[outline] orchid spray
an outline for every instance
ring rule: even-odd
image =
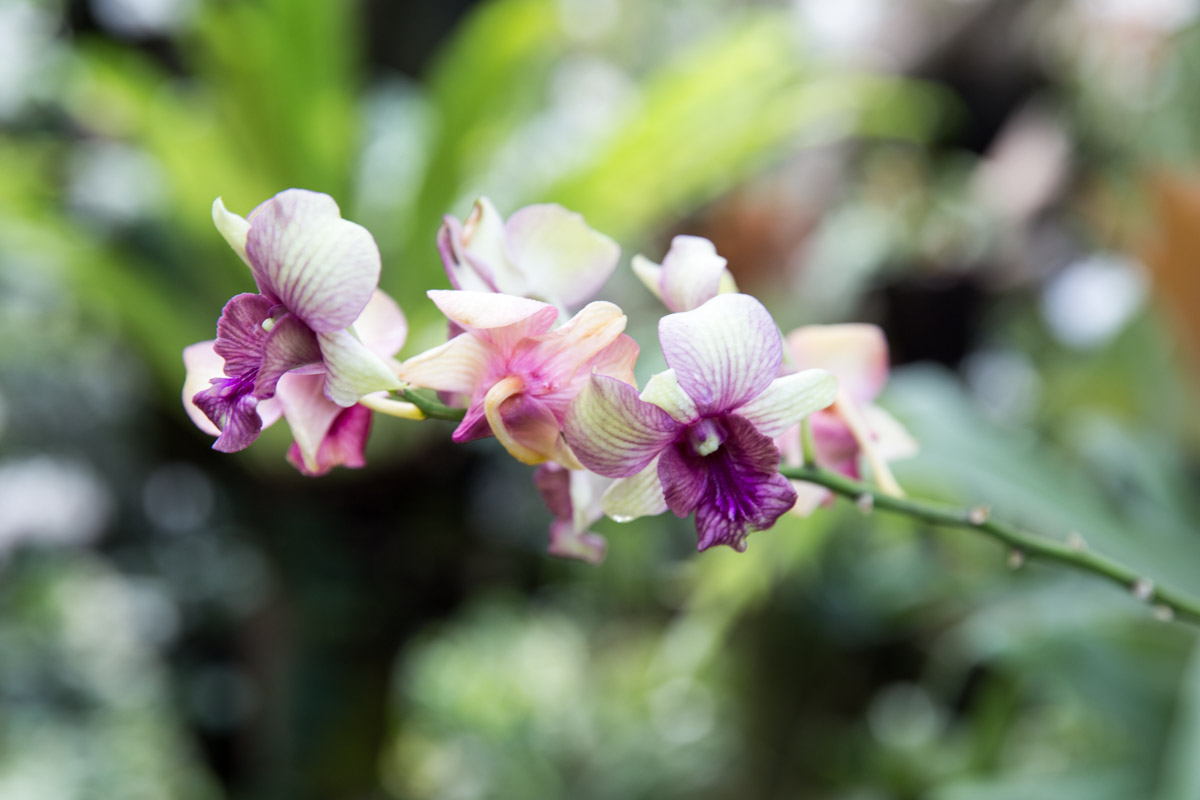
[[[456,421],[454,442],[494,437],[515,460],[538,467],[532,481],[551,513],[549,552],[599,564],[607,544],[590,528],[604,516],[620,521],[667,512],[693,517],[700,551],[721,544],[744,551],[750,533],[770,528],[788,510],[807,515],[841,495],[865,510],[886,510],[938,525],[967,529],[994,538],[1011,550],[1010,560],[1043,559],[1095,574],[1123,585],[1164,619],[1175,615],[1200,623],[1200,604],[1080,545],[1041,537],[993,519],[985,508],[960,510],[906,497],[888,462],[916,454],[916,441],[876,401],[888,376],[887,344],[880,328],[861,324],[803,327],[784,336],[759,300],[739,292],[724,257],[703,237],[677,236],[660,264],[635,255],[632,270],[669,311],[658,323],[658,342],[667,367],[638,390],[633,373],[640,347],[625,332],[627,315],[614,303],[593,299],[616,267],[621,249],[577,214],[554,204],[527,206],[506,218],[484,197],[463,221],[448,216],[434,238],[452,289],[431,289],[427,295],[450,323],[447,341],[397,362],[408,333],[403,311],[377,288],[382,264],[371,233],[344,218],[329,196],[292,188],[266,201],[244,218],[229,212],[219,198],[212,207],[215,226],[249,268],[258,291],[232,297],[218,319],[216,338],[185,348],[184,406],[198,428],[215,437],[213,449],[231,453],[251,445],[264,427],[285,418],[295,439],[287,458],[305,475],[319,475],[336,466],[360,467],[374,412],[414,420],[436,418]]]

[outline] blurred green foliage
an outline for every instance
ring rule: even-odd
[[[784,318],[832,321],[851,315],[882,284],[920,274],[963,278],[1004,253],[1001,225],[970,191],[976,153],[930,154],[924,145],[959,113],[942,89],[829,60],[797,43],[792,14],[765,4],[616,1],[621,24],[599,25],[584,2],[488,0],[459,20],[419,81],[371,63],[361,35],[373,5],[302,0],[200,1],[185,25],[144,47],[85,28],[66,36],[85,3],[39,2],[43,55],[27,107],[0,123],[0,465],[16,469],[41,452],[83,458],[101,475],[115,510],[104,544],[12,546],[0,585],[0,797],[288,797],[280,785],[328,798],[338,785],[414,798],[830,797],[847,800],[1190,799],[1199,793],[1200,661],[1192,631],[1154,622],[1148,610],[1111,588],[1033,565],[1013,573],[995,546],[840,505],[754,535],[748,552],[692,555],[693,531],[673,517],[603,528],[612,548],[602,569],[544,559],[545,523],[523,468],[483,447],[467,450],[473,466],[439,474],[446,452],[381,429],[375,441],[410,473],[332,475],[319,492],[290,474],[269,441],[254,460],[205,460],[178,407],[182,346],[210,336],[222,302],[251,283],[208,219],[214,196],[239,213],[289,185],[329,192],[376,236],[384,256],[384,283],[413,319],[413,349],[445,333],[423,293],[445,283],[432,238],[441,218],[486,192],[507,212],[528,201],[562,201],[635,253],[687,217],[804,150],[857,140],[864,152],[813,221],[817,268],[775,298]],[[912,493],[992,506],[994,513],[1057,536],[1078,529],[1089,543],[1181,588],[1200,585],[1190,393],[1167,334],[1151,310],[1089,350],[1056,341],[1033,288],[997,289],[961,376],[927,367],[901,369],[885,402],[922,442],[922,456],[897,470]],[[1136,167],[1146,148],[1128,142],[1127,109],[1092,82],[1061,77],[1074,140]],[[1196,32],[1184,31],[1164,62],[1173,79],[1155,96],[1153,137],[1194,156],[1186,108]],[[237,716],[241,671],[220,666],[224,648],[255,656],[262,686]],[[244,748],[243,773],[188,741],[197,732]],[[1053,223],[1100,248],[1112,245],[1066,202]],[[388,719],[372,658],[390,661],[403,636],[415,633],[397,660]],[[376,519],[346,512],[357,485],[387,510]],[[1111,178],[1109,161],[1081,166],[1084,177]],[[429,492],[437,477],[470,490]],[[194,511],[191,528],[163,509]]]

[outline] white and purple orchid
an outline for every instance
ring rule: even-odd
[[[839,381],[838,397],[829,408],[814,413],[809,419],[817,465],[857,479],[861,477],[861,461],[866,462],[876,483],[887,493],[901,495],[901,490],[887,465],[889,461],[909,457],[917,453],[917,443],[900,422],[874,403],[887,381],[889,373],[888,347],[882,329],[872,324],[852,323],[848,324],[804,326],[789,333],[786,340],[791,361],[799,369],[821,368],[833,373]],[[798,492],[796,512],[806,516],[819,505],[832,499],[832,494],[825,488],[797,481],[794,485]],[[800,430],[795,428],[786,432],[779,442],[790,463],[800,464]]]
[[[819,368],[777,378],[783,356],[781,335],[769,313],[756,299],[744,294],[720,294],[695,310],[668,315],[659,322],[659,339],[669,369],[652,377],[640,395],[629,383],[595,374],[567,412],[563,433],[582,465],[603,476],[628,479],[614,485],[605,496],[605,512],[622,519],[670,510],[681,518],[695,512],[700,551],[721,543],[743,551],[748,533],[768,528],[795,503],[796,494],[789,482],[778,473],[781,455],[772,440],[812,412],[828,406],[837,394],[836,379]]]
[[[392,359],[408,335],[405,319],[397,305],[377,288],[381,260],[373,238],[363,227],[343,219],[335,202],[328,195],[291,188],[262,203],[244,219],[227,211],[219,197],[212,206],[215,226],[250,268],[260,293],[235,295],[222,310],[215,341],[198,343],[185,350],[186,379],[184,403],[199,428],[218,437],[213,448],[227,453],[249,447],[263,428],[282,416],[286,418],[297,442],[290,457],[307,474],[320,474],[336,464],[359,466],[371,414],[357,403],[365,396],[401,387]]]
[[[660,266],[639,254],[633,257],[631,267],[637,276],[655,296],[659,298],[670,311],[677,312],[693,310],[719,294],[738,292],[733,276],[727,268],[727,260],[719,255],[711,240],[697,236],[681,235],[673,238],[671,245]]]
[[[457,443],[494,435],[514,458],[531,465],[553,460],[570,467],[580,466],[561,438],[561,428],[568,406],[593,372],[630,382],[639,347],[623,332],[627,318],[615,304],[604,302],[591,302],[566,323],[552,330],[559,313],[554,305],[526,298],[485,292],[442,290],[430,290],[427,295],[462,333],[440,346],[405,361],[400,370],[401,378],[414,385],[461,396],[469,402],[466,415],[452,436]]]
[[[620,247],[610,238],[590,228],[582,216],[555,204],[529,205],[517,211],[506,221],[486,197],[480,197],[464,222],[447,215],[437,235],[437,243],[451,286],[461,290],[493,292],[521,296],[546,301],[564,311],[581,306],[593,297],[615,269],[620,256]]]

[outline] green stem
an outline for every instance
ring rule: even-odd
[[[1036,535],[991,518],[985,507],[965,510],[904,497],[891,496],[872,486],[853,480],[834,472],[813,466],[784,467],[780,470],[785,477],[817,484],[854,501],[863,509],[880,508],[936,525],[975,530],[1012,548],[1015,566],[1027,559],[1040,559],[1062,564],[1106,578],[1133,593],[1139,600],[1154,604],[1159,618],[1173,616],[1200,624],[1200,602],[1172,590],[1156,586],[1153,581],[1118,562],[1090,551],[1078,536],[1065,543]]]
[[[460,421],[465,417],[466,409],[446,406],[424,395],[418,393],[408,388],[392,393],[417,407],[427,418],[455,421]]]

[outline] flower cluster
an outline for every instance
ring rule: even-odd
[[[694,515],[700,550],[722,543],[742,551],[749,533],[771,527],[788,510],[806,514],[825,499],[824,491],[780,476],[780,462],[800,463],[803,437],[810,436],[809,459],[855,478],[864,462],[883,489],[899,493],[886,461],[912,453],[915,445],[898,422],[873,403],[887,377],[887,348],[879,329],[869,325],[809,326],[783,336],[764,305],[739,292],[727,265],[708,239],[677,236],[660,265],[635,255],[632,269],[670,312],[658,322],[659,344],[668,369],[651,377],[639,392],[633,372],[640,348],[625,332],[626,315],[613,303],[592,300],[618,265],[621,249],[577,214],[553,204],[528,206],[506,219],[483,197],[464,221],[447,216],[435,239],[452,289],[432,289],[427,295],[449,321],[449,339],[437,347],[398,362],[408,329],[396,303],[378,288],[381,265],[377,247],[367,230],[342,218],[336,203],[326,195],[292,188],[266,201],[243,219],[214,202],[215,226],[249,268],[258,291],[234,296],[220,313],[216,339],[185,348],[184,406],[198,427],[217,438],[212,447],[225,453],[242,449],[282,416],[295,439],[287,457],[306,475],[320,475],[335,466],[360,467],[374,412],[420,420],[424,415],[420,389],[462,409],[454,442],[494,436],[516,460],[538,466],[533,481],[552,514],[550,553],[596,562],[604,558],[605,540],[588,529],[604,515],[620,521],[670,511],[680,517]]]

